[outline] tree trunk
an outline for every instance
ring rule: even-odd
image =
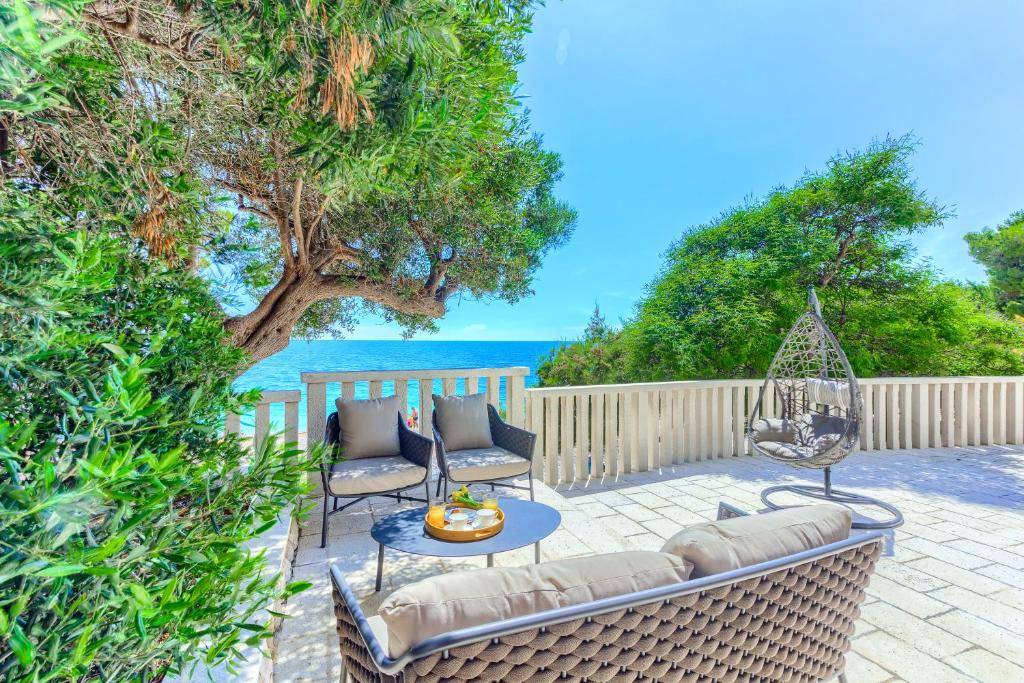
[[[225,319],[225,327],[231,334],[230,342],[249,352],[250,366],[284,349],[289,342],[293,327],[308,307],[320,298],[321,286],[319,274],[311,270],[285,272],[280,280],[250,313]]]

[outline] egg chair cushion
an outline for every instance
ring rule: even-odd
[[[750,433],[751,438],[757,443],[768,442],[777,442],[793,444],[797,442],[797,425],[791,420],[783,418],[763,418],[754,421],[751,426]]]
[[[845,409],[849,409],[851,404],[851,389],[849,381],[812,378],[806,381],[806,391],[809,402],[817,404],[839,407]]]

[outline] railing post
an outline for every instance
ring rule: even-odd
[[[321,442],[325,433],[327,413],[326,396],[326,382],[308,382],[307,387],[306,435],[307,453],[311,453],[316,444]],[[312,486],[311,497],[322,497],[324,493],[319,471],[309,473]]]

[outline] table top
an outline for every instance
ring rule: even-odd
[[[504,527],[497,535],[478,541],[458,542],[441,540],[429,535],[424,529],[425,506],[408,509],[390,515],[376,522],[371,529],[371,537],[382,545],[408,553],[441,557],[465,557],[503,552],[533,544],[549,536],[561,523],[561,515],[557,510],[545,504],[512,498],[502,498],[499,505],[505,513]]]

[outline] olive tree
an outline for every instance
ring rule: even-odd
[[[430,327],[456,295],[517,300],[529,293],[531,278],[545,253],[569,237],[576,215],[552,194],[561,172],[560,160],[531,133],[517,94],[521,41],[530,24],[531,3],[514,0],[433,0],[332,2],[276,0],[257,2],[114,0],[102,2],[52,1],[36,20],[77,27],[84,39],[56,49],[61,76],[55,103],[32,116],[12,116],[4,124],[6,173],[45,188],[100,176],[108,187],[104,208],[131,217],[125,236],[144,244],[150,256],[188,269],[231,268],[253,309],[223,320],[233,342],[257,361],[283,348],[296,326],[304,334],[317,334],[350,323],[357,309],[370,308],[413,329]],[[23,96],[31,84],[22,83],[14,96]]]

